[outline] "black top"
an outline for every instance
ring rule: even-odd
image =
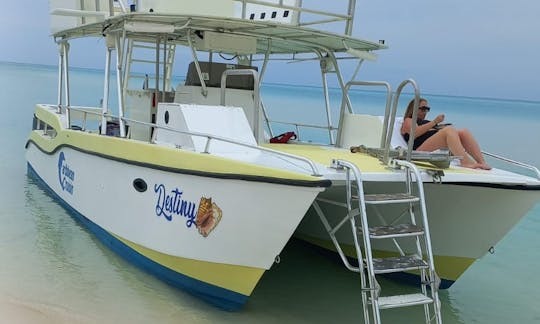
[[[434,129],[430,129],[425,133],[420,136],[416,137],[414,141],[413,148],[415,150],[420,146],[429,138],[435,134],[438,130]],[[428,123],[432,121],[427,120],[423,119],[425,120],[418,120],[416,125],[420,126]],[[409,140],[409,133],[406,133],[402,135],[406,142],[410,141]]]

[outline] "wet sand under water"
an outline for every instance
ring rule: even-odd
[[[92,323],[92,320],[59,308],[53,306],[34,304],[7,298],[5,297],[0,297],[0,323],[21,324],[39,323],[40,324],[61,324],[65,323],[80,324]]]
[[[205,303],[190,295],[186,296],[198,310],[192,317],[182,312],[172,312],[166,316],[156,319],[161,323],[180,323],[184,322],[195,323],[249,323],[256,319],[260,323],[290,322],[299,323],[328,323],[346,321],[362,323],[363,318],[359,275],[349,271],[340,263],[337,257],[293,238],[287,245],[280,257],[281,263],[273,265],[272,269],[265,274],[244,308],[236,312],[221,311]],[[0,323],[36,323],[43,324],[72,323],[76,324],[97,323],[143,323],[153,319],[143,316],[135,320],[130,314],[110,317],[105,314],[92,314],[91,306],[87,311],[75,310],[69,306],[50,305],[19,300],[0,295]],[[414,307],[407,309],[383,311],[383,322],[396,323],[414,323],[423,321],[423,313],[421,308]],[[440,291],[443,304],[443,320],[449,323],[462,323],[449,304],[446,291]],[[384,290],[395,293],[408,287],[390,280],[381,279],[380,283]],[[182,303],[183,297],[179,297],[178,303]]]

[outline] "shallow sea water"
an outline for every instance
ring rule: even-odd
[[[363,322],[358,275],[348,271],[332,257],[295,240],[291,240],[281,255],[281,262],[266,273],[243,310],[231,313],[219,310],[182,291],[172,288],[128,263],[104,246],[26,175],[24,149],[35,103],[54,103],[56,99],[56,69],[49,67],[0,63],[0,91],[4,102],[0,124],[0,145],[3,157],[0,161],[0,261],[0,298],[60,313],[75,314],[84,322],[97,323],[233,323],[308,323]],[[540,266],[540,205],[537,205],[495,248],[495,254],[487,254],[475,263],[450,289],[440,291],[444,323],[540,323],[540,304],[536,298],[540,285],[537,270]],[[471,129],[485,148],[495,153],[506,152],[510,157],[540,166],[540,137],[537,132],[540,121],[540,103],[530,102],[439,96],[429,96],[433,114],[435,109],[446,112],[447,118],[456,124]],[[280,103],[301,93],[303,98],[311,98],[317,89],[267,85],[263,91],[272,117],[282,120],[291,117],[278,109],[271,110],[272,106],[281,107]],[[383,312],[383,323],[417,323],[423,320],[422,307]],[[81,82],[100,91],[101,74],[91,71],[73,71],[72,82]],[[83,93],[73,93],[80,105],[96,105],[95,99]],[[511,144],[527,135],[534,149],[524,150]],[[517,128],[504,139],[494,141],[495,129]],[[402,285],[385,279],[381,284],[386,291],[399,292]],[[310,100],[296,100],[312,108]],[[381,96],[374,92],[374,102]]]

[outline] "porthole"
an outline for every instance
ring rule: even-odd
[[[169,122],[169,112],[167,111],[165,111],[164,118],[165,124],[168,124]]]
[[[136,191],[141,192],[145,192],[147,189],[147,184],[143,179],[139,178],[138,178],[133,181],[133,187],[134,187]]]

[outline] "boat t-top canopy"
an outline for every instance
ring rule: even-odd
[[[208,71],[204,71],[197,52],[207,52],[210,65],[214,63],[212,58],[214,53],[231,54],[232,58],[221,57],[228,62],[236,58],[238,66],[227,64],[225,68],[237,70],[237,75],[253,77],[253,98],[247,106],[253,106],[252,126],[257,140],[263,139],[259,110],[269,126],[268,118],[258,93],[269,60],[318,61],[321,72],[328,124],[324,126],[328,131],[330,143],[334,143],[334,129],[331,119],[330,104],[326,74],[335,74],[338,83],[343,90],[345,83],[337,59],[358,59],[358,65],[350,80],[354,79],[362,62],[376,58],[372,51],[386,48],[383,42],[374,42],[351,37],[356,0],[348,0],[347,13],[341,14],[306,7],[302,0],[184,0],[180,2],[165,0],[139,0],[128,9],[124,0],[50,0],[51,28],[54,37],[59,46],[59,70],[60,80],[58,97],[59,108],[64,103],[70,107],[68,64],[69,43],[73,39],[92,37],[105,38],[106,58],[103,104],[103,116],[108,113],[111,62],[114,56],[116,63],[120,137],[125,137],[124,116],[131,80],[144,76],[143,90],[153,89],[152,97],[158,101],[167,102],[166,97],[171,91],[172,69],[177,44],[191,49],[193,68],[188,83],[197,87],[201,102],[217,104],[225,105],[226,78],[233,72],[223,73],[219,82],[213,84]],[[211,94],[206,83],[221,87],[220,97]],[[324,29],[328,24],[345,22],[345,29],[340,33],[336,24],[329,30]],[[260,67],[253,69],[255,61],[263,61]],[[350,100],[345,98],[350,111],[352,111]],[[142,69],[138,69],[143,63],[148,64]],[[312,19],[314,15],[322,18]],[[133,63],[139,64],[134,69]]]
[[[291,54],[312,53],[316,51],[340,53],[347,52],[355,57],[360,52],[367,52],[387,48],[384,44],[363,40],[340,34],[299,26],[263,21],[234,18],[224,18],[209,16],[185,15],[172,15],[134,12],[106,18],[102,21],[83,25],[68,29],[57,31],[53,36],[58,40],[63,40],[84,37],[101,37],[113,33],[119,33],[133,40],[148,41],[161,38],[171,43],[188,45],[188,34],[198,50],[204,50],[227,53],[246,54]]]

